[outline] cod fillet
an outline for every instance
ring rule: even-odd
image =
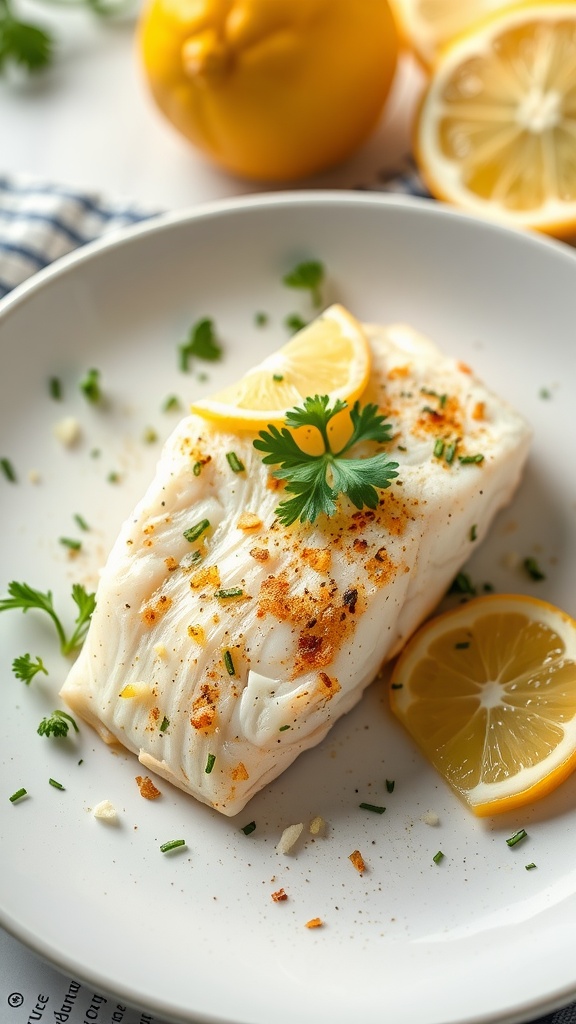
[[[335,516],[284,528],[274,513],[284,491],[253,446],[253,435],[227,433],[195,414],[183,418],[165,445],[152,483],[121,530],[99,579],[95,611],[84,645],[60,693],[73,711],[92,724],[107,742],[118,742],[135,754],[143,766],[225,815],[234,815],[303,751],[321,741],[335,721],[355,705],[384,662],[394,656],[437,603],[518,485],[532,436],[525,419],[483,385],[467,367],[443,355],[433,343],[403,324],[386,327],[364,325],[372,352],[372,373],[362,404],[373,400],[393,423],[393,440],[384,448],[399,465],[397,479],[382,493],[377,510],[357,510],[342,496]],[[233,472],[226,456],[233,450],[245,471]]]

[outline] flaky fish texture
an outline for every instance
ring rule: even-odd
[[[119,533],[100,579],[95,610],[85,644],[61,691],[70,708],[92,724],[108,742],[119,742],[135,753],[143,766],[226,815],[236,815],[254,794],[285,770],[302,751],[318,743],[341,715],[351,710],[385,661],[393,656],[434,607],[517,487],[529,447],[531,430],[521,416],[491,392],[466,367],[441,354],[431,342],[403,324],[386,328],[366,326],[373,362],[370,384],[361,402],[375,401],[393,424],[394,437],[384,448],[399,463],[398,478],[382,493],[377,510],[357,510],[341,497],[336,516],[285,528],[274,514],[284,492],[253,447],[253,436],[224,433],[196,414],[184,418],[166,443],[151,485]],[[234,473],[226,456],[233,450],[245,469]],[[460,457],[480,455],[481,461],[462,462]]]

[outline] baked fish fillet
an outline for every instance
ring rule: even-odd
[[[365,326],[374,358],[371,379],[361,403],[374,400],[393,423],[394,437],[386,449],[399,464],[398,477],[382,494],[378,509],[358,511],[341,498],[337,516],[305,525],[281,526],[274,513],[282,493],[247,435],[226,434],[195,414],[183,419],[165,445],[154,480],[119,534],[100,577],[95,610],[85,644],[61,691],[70,708],[92,724],[107,742],[118,741],[136,754],[142,765],[226,815],[236,815],[251,797],[288,767],[300,752],[321,741],[336,720],[353,707],[384,661],[394,655],[438,602],[476,544],[481,542],[497,510],[509,501],[519,481],[530,442],[530,430],[521,416],[483,386],[468,368],[442,355],[431,342],[402,324],[387,327]],[[233,450],[246,468],[233,473],[226,456]],[[433,452],[438,438],[445,439],[444,453]],[[459,456],[481,456],[483,461],[461,462]],[[450,462],[454,440],[458,455]]]

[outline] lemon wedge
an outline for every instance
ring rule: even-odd
[[[491,595],[474,599],[427,622],[410,640],[393,669],[390,692],[392,709],[433,765],[478,817],[491,815],[525,806],[553,791],[576,767],[576,621],[555,606],[526,595]]]
[[[219,423],[227,429],[258,431],[269,423],[276,424],[283,422],[289,409],[300,404],[306,397],[317,394],[328,395],[332,404],[337,398],[352,404],[364,391],[370,374],[371,362],[370,347],[361,325],[342,305],[333,305],[293,336],[291,340],[234,383],[212,395],[194,402],[191,407],[192,412]]]
[[[506,9],[472,28],[445,49],[432,74],[416,122],[415,155],[421,174],[434,196],[476,213],[512,226],[534,229],[560,237],[572,234],[576,224],[576,6],[575,2],[526,4]]]

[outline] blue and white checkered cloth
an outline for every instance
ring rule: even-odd
[[[30,177],[0,176],[0,298],[38,271],[60,257],[91,241],[148,218],[159,212],[133,203],[110,199],[105,196],[36,180]],[[363,190],[389,192],[425,197],[429,196],[412,161],[408,159],[397,174],[383,176],[373,184],[358,186]],[[576,1002],[540,1018],[531,1024],[576,1024]]]

